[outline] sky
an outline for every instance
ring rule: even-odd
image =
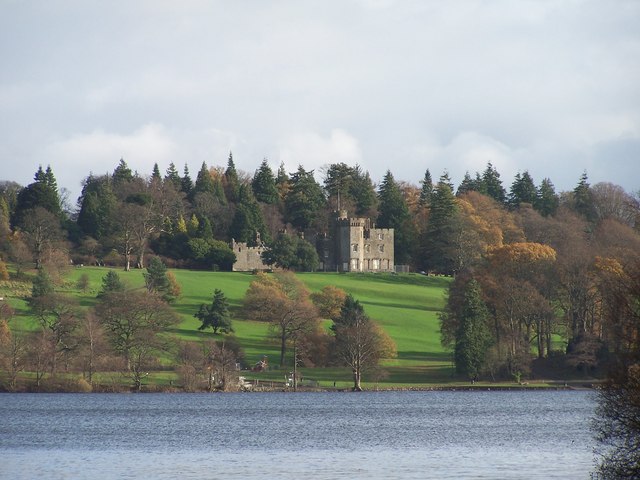
[[[290,173],[301,165],[322,181],[326,165],[339,162],[361,166],[378,183],[389,169],[397,180],[418,184],[428,168],[436,181],[445,170],[457,186],[466,170],[473,174],[492,162],[508,190],[516,173],[528,170],[537,183],[548,176],[559,191],[572,190],[586,169],[590,183],[611,182],[637,193],[640,185],[640,1],[539,0],[460,0],[453,2],[422,0],[247,0],[231,1],[56,0],[38,1],[0,0],[0,179],[30,184],[39,165],[50,165],[60,185],[68,190],[72,204],[80,193],[83,177],[112,172],[121,158],[142,175],[149,175],[157,162],[163,174],[172,161],[181,173],[186,163],[194,179],[202,164],[226,166],[230,150],[237,168],[252,175],[265,157],[275,171],[282,161]]]

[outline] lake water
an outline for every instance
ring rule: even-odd
[[[155,479],[272,479],[332,479],[343,478],[390,479],[587,479],[593,466],[593,443],[589,427],[595,404],[594,393],[582,391],[526,391],[444,392],[285,393],[225,394],[0,394],[0,477],[14,479],[146,478]]]

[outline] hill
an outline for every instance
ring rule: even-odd
[[[367,314],[382,326],[397,344],[398,358],[383,362],[388,377],[379,379],[382,386],[391,387],[414,386],[446,382],[452,374],[450,355],[440,347],[439,325],[437,315],[444,305],[444,294],[451,279],[411,274],[364,274],[300,273],[300,277],[311,291],[318,291],[327,285],[334,285],[350,293],[362,303]],[[209,332],[198,332],[199,320],[193,317],[200,304],[210,302],[214,289],[221,289],[229,300],[237,339],[244,351],[246,363],[251,365],[266,355],[272,359],[278,358],[278,345],[269,338],[266,324],[242,319],[239,310],[246,291],[254,277],[247,273],[172,270],[182,288],[182,295],[172,306],[182,319],[181,323],[169,332],[178,339],[194,340],[213,335]],[[63,290],[77,297],[84,309],[94,305],[102,279],[109,269],[98,267],[74,268],[67,276]],[[350,372],[342,368],[302,369],[304,377],[318,382],[322,386],[348,386],[350,381]],[[35,321],[29,317],[25,303],[15,298],[9,298],[18,314],[13,321],[14,328],[30,330],[36,328]],[[143,288],[143,273],[138,270],[128,272],[118,271],[121,279],[134,288]],[[265,380],[282,380],[285,373],[272,367],[271,371],[258,374],[247,373],[247,377],[258,376]],[[81,275],[88,275],[89,286],[84,293],[74,287]],[[154,374],[160,382],[173,378],[169,371]]]

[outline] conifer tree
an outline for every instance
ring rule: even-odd
[[[420,194],[419,203],[422,206],[427,206],[430,204],[433,191],[433,183],[431,175],[429,169],[427,169],[424,176],[423,180],[421,182],[422,185]]]
[[[596,214],[592,192],[588,180],[587,172],[585,171],[581,176],[578,184],[573,191],[574,208],[576,212],[584,217],[587,221],[592,222],[596,219]]]
[[[554,216],[559,206],[559,198],[555,191],[554,185],[549,178],[544,178],[538,189],[537,198],[534,207],[542,216]]]
[[[153,167],[151,179],[154,181],[160,182],[162,178],[160,172],[157,162],[155,162]]]
[[[359,165],[356,165],[353,170],[353,181],[351,182],[350,191],[355,203],[355,211],[356,215],[372,215],[377,205],[377,198],[376,191],[368,171],[363,171]]]
[[[233,159],[232,152],[230,152],[229,155],[227,167],[224,174],[224,190],[226,199],[231,202],[237,202],[238,200],[239,189],[240,185],[238,175]]]
[[[456,196],[460,196],[465,194],[471,191],[480,191],[481,189],[480,183],[477,179],[472,179],[468,171],[466,171],[462,181],[458,187],[456,194]]]
[[[455,355],[456,373],[467,376],[470,380],[475,380],[481,375],[487,353],[491,343],[491,335],[487,325],[489,315],[486,305],[482,299],[480,287],[477,281],[473,279],[467,283],[461,312],[461,316],[458,320],[458,328],[456,332],[455,347]]]
[[[233,220],[229,229],[229,235],[239,242],[246,242],[250,245],[256,245],[256,233],[260,233],[262,240],[268,241],[267,234],[262,212],[253,195],[251,189],[248,185],[241,185],[239,192],[239,200]]]
[[[123,158],[121,158],[118,165],[114,171],[112,177],[115,184],[120,184],[128,182],[133,180],[133,174],[131,170],[126,163]]]
[[[275,204],[278,200],[278,191],[276,185],[276,180],[274,175],[265,158],[262,162],[258,170],[257,169],[252,180],[252,184],[253,193],[257,201],[268,204]]]
[[[499,174],[493,165],[489,162],[482,176],[483,187],[487,195],[491,197],[499,203],[503,205],[506,201],[506,192],[501,182]]]
[[[16,205],[11,224],[21,226],[29,212],[37,207],[41,207],[51,213],[59,219],[62,217],[62,209],[56,181],[51,168],[47,166],[46,173],[40,165],[34,177],[34,182],[19,191],[16,201]]]
[[[277,172],[276,179],[276,189],[277,187],[280,202],[284,202],[287,195],[290,189],[290,179],[285,169],[284,162],[281,162]]]
[[[511,187],[509,198],[509,205],[513,208],[518,208],[523,203],[527,203],[533,205],[537,200],[537,190],[533,180],[528,171],[525,171],[522,175],[518,172]]]
[[[187,198],[191,198],[193,190],[193,182],[190,176],[188,166],[186,162],[183,171],[183,176],[180,182],[180,191],[184,192]]]
[[[198,311],[194,316],[199,319],[202,323],[198,330],[203,330],[207,328],[212,328],[215,335],[219,330],[224,333],[232,333],[233,331],[229,308],[229,303],[223,292],[219,289],[215,289],[214,292],[211,305],[201,304]]]
[[[174,187],[176,191],[181,191],[181,180],[178,172],[174,163],[172,161],[168,167],[163,181],[171,183]]]
[[[100,298],[111,293],[120,292],[125,292],[125,286],[120,277],[118,273],[114,270],[109,270],[102,280],[102,287],[100,291],[96,297]]]
[[[205,162],[203,162],[201,167],[197,175],[193,192],[196,193],[215,193],[215,182]]]
[[[313,176],[313,170],[307,171],[300,165],[295,173],[291,175],[290,184],[290,189],[285,198],[286,218],[294,227],[301,231],[309,228],[318,217],[320,210],[324,204],[324,197],[322,189]]]
[[[405,264],[410,263],[412,259],[413,247],[416,236],[409,212],[407,204],[398,185],[390,171],[388,170],[380,185],[378,193],[378,210],[379,214],[377,220],[378,227],[383,228],[394,228],[394,243],[395,261],[399,264]]]
[[[456,270],[455,252],[456,239],[458,231],[458,208],[450,184],[449,175],[445,172],[441,177],[432,195],[431,210],[425,234],[421,242],[421,254],[420,264],[427,270],[450,274]]]

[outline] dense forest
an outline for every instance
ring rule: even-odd
[[[29,268],[44,269],[51,278],[70,263],[105,265],[127,269],[147,267],[149,258],[159,257],[168,267],[229,270],[234,262],[230,239],[254,245],[258,238],[270,247],[270,262],[295,269],[312,270],[319,264],[313,243],[317,235],[326,232],[337,207],[372,219],[378,227],[395,229],[395,263],[409,266],[412,271],[455,276],[442,320],[442,343],[455,352],[457,373],[465,377],[519,378],[532,370],[531,353],[555,367],[568,367],[592,374],[608,363],[612,353],[628,352],[637,338],[637,307],[629,306],[627,316],[620,314],[629,303],[624,286],[637,280],[640,254],[640,198],[609,182],[590,185],[585,171],[572,191],[558,193],[548,177],[537,184],[527,171],[517,174],[507,189],[491,162],[483,172],[467,173],[456,189],[445,171],[435,183],[428,169],[418,185],[396,180],[389,170],[377,186],[361,167],[334,163],[323,170],[323,184],[301,166],[294,172],[286,172],[283,164],[275,173],[265,158],[253,174],[238,171],[230,153],[226,168],[203,165],[193,180],[186,164],[181,175],[172,162],[163,176],[157,164],[147,176],[132,171],[122,159],[110,175],[88,175],[75,208],[62,198],[52,168],[38,168],[33,183],[23,187],[10,181],[0,184],[0,276],[8,278],[5,263],[11,262],[18,276]],[[291,259],[273,254],[285,250]]]

